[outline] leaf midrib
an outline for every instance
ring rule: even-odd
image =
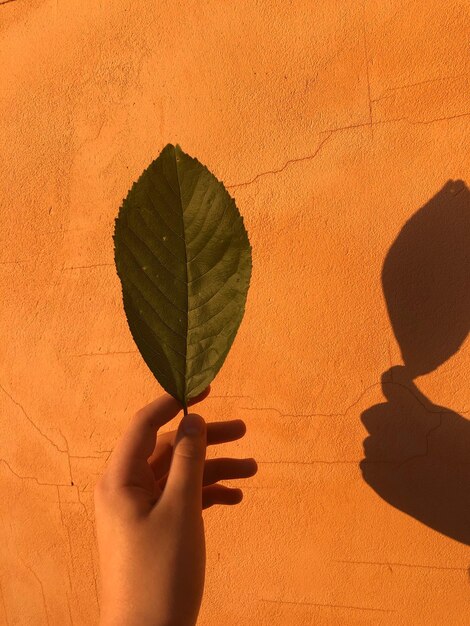
[[[187,390],[187,374],[188,336],[189,314],[189,291],[188,282],[189,278],[186,233],[184,221],[184,213],[182,203],[182,196],[178,165],[179,161],[177,155],[178,146],[175,146],[174,151],[175,165],[178,188],[178,194],[177,194],[180,206],[181,214],[181,219],[184,247],[186,275],[186,297],[187,301],[185,321],[186,325],[185,334],[186,335],[185,344],[184,373],[184,378],[183,380],[184,388],[183,392],[184,408],[187,409],[187,400],[186,396]]]

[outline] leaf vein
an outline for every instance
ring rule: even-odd
[[[184,280],[174,274],[165,266],[159,258],[152,250],[148,244],[138,235],[139,234],[126,223],[126,228],[146,247],[149,252],[152,259],[157,261],[163,269],[167,271],[170,276],[176,280],[177,280],[186,286],[188,284]],[[138,263],[137,255],[133,254],[134,258],[135,258],[137,263]]]
[[[212,349],[216,350],[217,355],[217,358],[221,357],[220,356],[220,352],[215,349],[213,345],[210,345],[199,353],[193,355],[187,359],[188,363],[199,357],[205,353],[209,350]],[[220,335],[215,335],[218,336]]]
[[[216,263],[205,272],[195,278],[191,279],[187,284],[189,285],[206,276],[213,270],[218,268],[218,267],[228,252],[233,252],[232,248],[228,247],[223,252],[222,256],[218,259]]]
[[[206,318],[203,323],[197,325],[187,330],[193,331],[206,325],[207,323],[208,322],[225,310],[229,304],[232,304],[234,299],[233,298],[226,302],[224,306],[209,318]]]
[[[214,189],[209,185],[208,185],[205,192],[202,200],[200,204],[201,207],[205,205],[208,191],[213,191],[216,195],[219,189]],[[203,223],[199,230],[201,232],[204,228],[207,220],[207,216],[211,213],[210,208],[211,210],[216,203],[215,200],[210,203],[209,210],[205,214],[204,222]],[[198,213],[196,210],[195,214],[191,220],[186,226],[186,231],[189,232],[193,224],[197,217]],[[187,210],[189,208],[188,204]]]
[[[175,334],[183,339],[186,339],[186,337],[180,333],[175,330],[166,323],[160,315],[159,313],[148,300],[145,295],[140,289],[132,280],[128,279],[127,281],[137,292],[145,301],[147,304],[165,326]]]
[[[163,219],[161,211],[160,216],[162,220],[165,224],[170,232],[171,232],[184,243],[185,242],[184,238],[169,226],[167,222]],[[144,191],[148,199],[154,210],[158,211],[158,209],[154,203],[148,191],[144,187]],[[162,198],[161,194],[156,189],[150,181],[153,191]],[[163,199],[162,203],[168,208],[167,202]]]
[[[145,218],[144,213],[150,215],[153,221],[153,213],[146,208],[141,206],[141,210],[136,211],[136,212],[142,220],[147,228],[148,228],[155,237],[159,237],[162,233],[158,233],[155,229],[151,224],[151,221],[149,221]],[[179,263],[180,259],[169,247],[162,243],[162,247]],[[158,211],[153,212],[159,217],[161,216]],[[164,220],[163,223],[167,226]],[[171,230],[167,232],[172,232]]]
[[[219,229],[220,225],[223,221],[227,210],[227,208],[230,204],[230,202],[228,202],[225,206],[224,211],[215,229],[214,230],[211,234],[208,240],[206,240],[201,248],[192,258],[188,260],[189,265],[190,264],[200,255],[202,251],[206,248],[208,241],[210,242]]]
[[[157,349],[147,341],[145,335],[140,327],[129,324],[132,334],[138,346],[140,341],[149,352],[160,357],[161,356],[168,361],[168,357],[163,352],[159,353]],[[123,292],[125,309],[132,308],[136,310],[130,293],[127,289]],[[142,324],[148,331],[151,335],[155,335],[154,331],[146,320],[142,319]],[[159,370],[169,382],[174,382],[171,377],[171,372],[169,373],[164,370]],[[182,374],[175,366],[174,370],[181,374]]]
[[[134,253],[125,240],[126,239],[122,239],[122,242],[129,252],[131,257],[134,261],[135,265],[140,273],[144,275],[146,278],[162,295],[172,306],[182,313],[186,315],[188,313],[177,306],[161,289],[150,277],[146,272],[140,265]]]

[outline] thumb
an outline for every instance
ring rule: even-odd
[[[181,419],[176,436],[172,460],[164,491],[164,495],[172,500],[174,505],[186,507],[195,505],[202,510],[202,491],[206,449],[206,424],[202,416],[195,414],[188,414]]]

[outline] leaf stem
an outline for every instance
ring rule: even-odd
[[[184,415],[188,415],[188,411],[187,406],[183,406],[184,414]]]

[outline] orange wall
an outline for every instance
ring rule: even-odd
[[[241,417],[248,423],[247,437],[219,452],[257,458],[259,473],[247,483],[242,505],[206,511],[208,572],[200,626],[457,625],[467,623],[469,612],[469,533],[461,522],[470,511],[468,471],[470,409],[468,331],[468,190],[458,181],[434,198],[449,180],[470,182],[470,108],[469,5],[466,0],[264,1],[11,0],[0,5],[0,261],[2,357],[0,363],[0,623],[9,624],[91,625],[98,623],[97,556],[94,537],[92,489],[108,455],[132,413],[161,392],[136,350],[124,317],[113,260],[112,221],[131,184],[168,141],[202,160],[228,186],[243,214],[253,247],[253,277],[244,321],[227,360],[200,409],[208,420]],[[384,297],[380,273],[390,249],[386,292]],[[403,362],[400,349],[408,352],[406,369],[388,371]],[[414,223],[397,238],[404,224],[422,208]],[[359,465],[368,431],[367,463]],[[419,365],[430,370],[413,381]],[[387,306],[396,318],[392,329]]]

